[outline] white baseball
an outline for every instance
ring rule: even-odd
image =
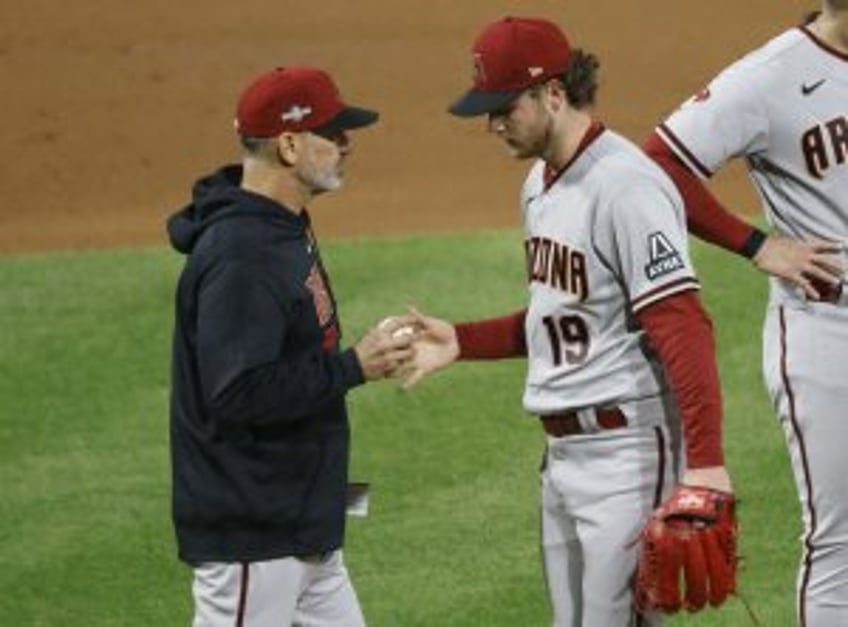
[[[392,332],[392,338],[399,339],[410,336],[414,334],[414,330],[412,326],[407,325],[399,328]]]
[[[411,325],[406,325],[395,329],[391,334],[391,338],[398,339],[409,336],[414,334],[415,330]],[[382,330],[392,323],[395,318],[391,317],[387,317],[378,324],[378,328]]]

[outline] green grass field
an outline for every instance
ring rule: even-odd
[[[167,404],[173,285],[182,260],[170,251],[155,249],[0,258],[0,578],[0,626],[174,626],[190,624],[189,570],[176,560],[170,522]],[[539,427],[521,411],[522,361],[459,365],[406,394],[390,382],[368,385],[349,395],[354,437],[352,477],[373,483],[370,517],[350,520],[346,554],[370,625],[376,627],[543,626],[549,622],[537,548],[537,473],[543,441]],[[717,330],[721,373],[725,391],[727,456],[741,502],[743,568],[740,588],[764,626],[792,626],[794,576],[798,555],[799,515],[783,440],[767,400],[760,375],[760,334],[766,280],[744,262],[697,244],[693,252]],[[517,231],[333,242],[324,245],[349,342],[382,317],[414,303],[430,313],[456,320],[506,313],[524,305],[523,257]],[[670,625],[705,626],[750,625],[741,602],[733,600],[724,609],[675,618]]]

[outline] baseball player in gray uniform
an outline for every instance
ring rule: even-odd
[[[656,129],[652,152],[680,186],[688,206],[712,207],[718,223],[727,218],[722,208],[698,180],[708,178],[730,158],[744,156],[769,221],[779,235],[800,240],[835,241],[842,249],[848,240],[848,0],[824,0],[820,11],[804,26],[786,31],[724,70],[706,88],[683,105]],[[803,514],[802,558],[797,583],[799,626],[848,626],[848,456],[844,453],[848,418],[848,298],[842,277],[834,286],[812,272],[807,277],[813,293],[776,276],[770,279],[770,294],[763,336],[763,366],[766,383],[786,438]],[[718,242],[733,250],[726,236]],[[844,257],[830,267],[844,267]]]
[[[456,325],[416,312],[420,332],[406,376],[406,386],[458,359],[491,359],[527,355],[528,367],[523,405],[544,428],[546,451],[541,483],[543,563],[556,626],[611,627],[659,623],[659,615],[636,616],[632,591],[640,529],[677,483],[729,494],[732,485],[724,467],[721,439],[721,402],[710,321],[697,296],[699,287],[688,256],[684,209],[675,186],[641,150],[594,119],[590,111],[596,88],[597,61],[593,55],[571,47],[562,31],[549,21],[532,18],[503,18],[487,26],[473,43],[474,87],[451,107],[452,114],[465,117],[488,115],[488,127],[517,159],[536,159],[521,192],[529,289],[529,307],[512,315]],[[684,500],[700,503],[703,495],[694,493]]]

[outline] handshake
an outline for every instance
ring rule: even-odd
[[[459,357],[459,346],[453,324],[439,319],[426,316],[411,307],[408,315],[387,317],[368,332],[353,346],[366,380],[369,381],[392,377],[401,379],[403,388],[411,388],[427,375],[449,365]]]

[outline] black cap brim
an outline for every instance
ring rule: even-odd
[[[368,126],[376,122],[380,115],[375,111],[363,108],[347,106],[328,122],[310,131],[319,135],[337,135],[338,133]]]
[[[471,117],[489,114],[502,109],[508,105],[521,94],[521,90],[513,91],[482,92],[480,91],[470,90],[452,104],[449,108],[449,112],[460,117]]]

